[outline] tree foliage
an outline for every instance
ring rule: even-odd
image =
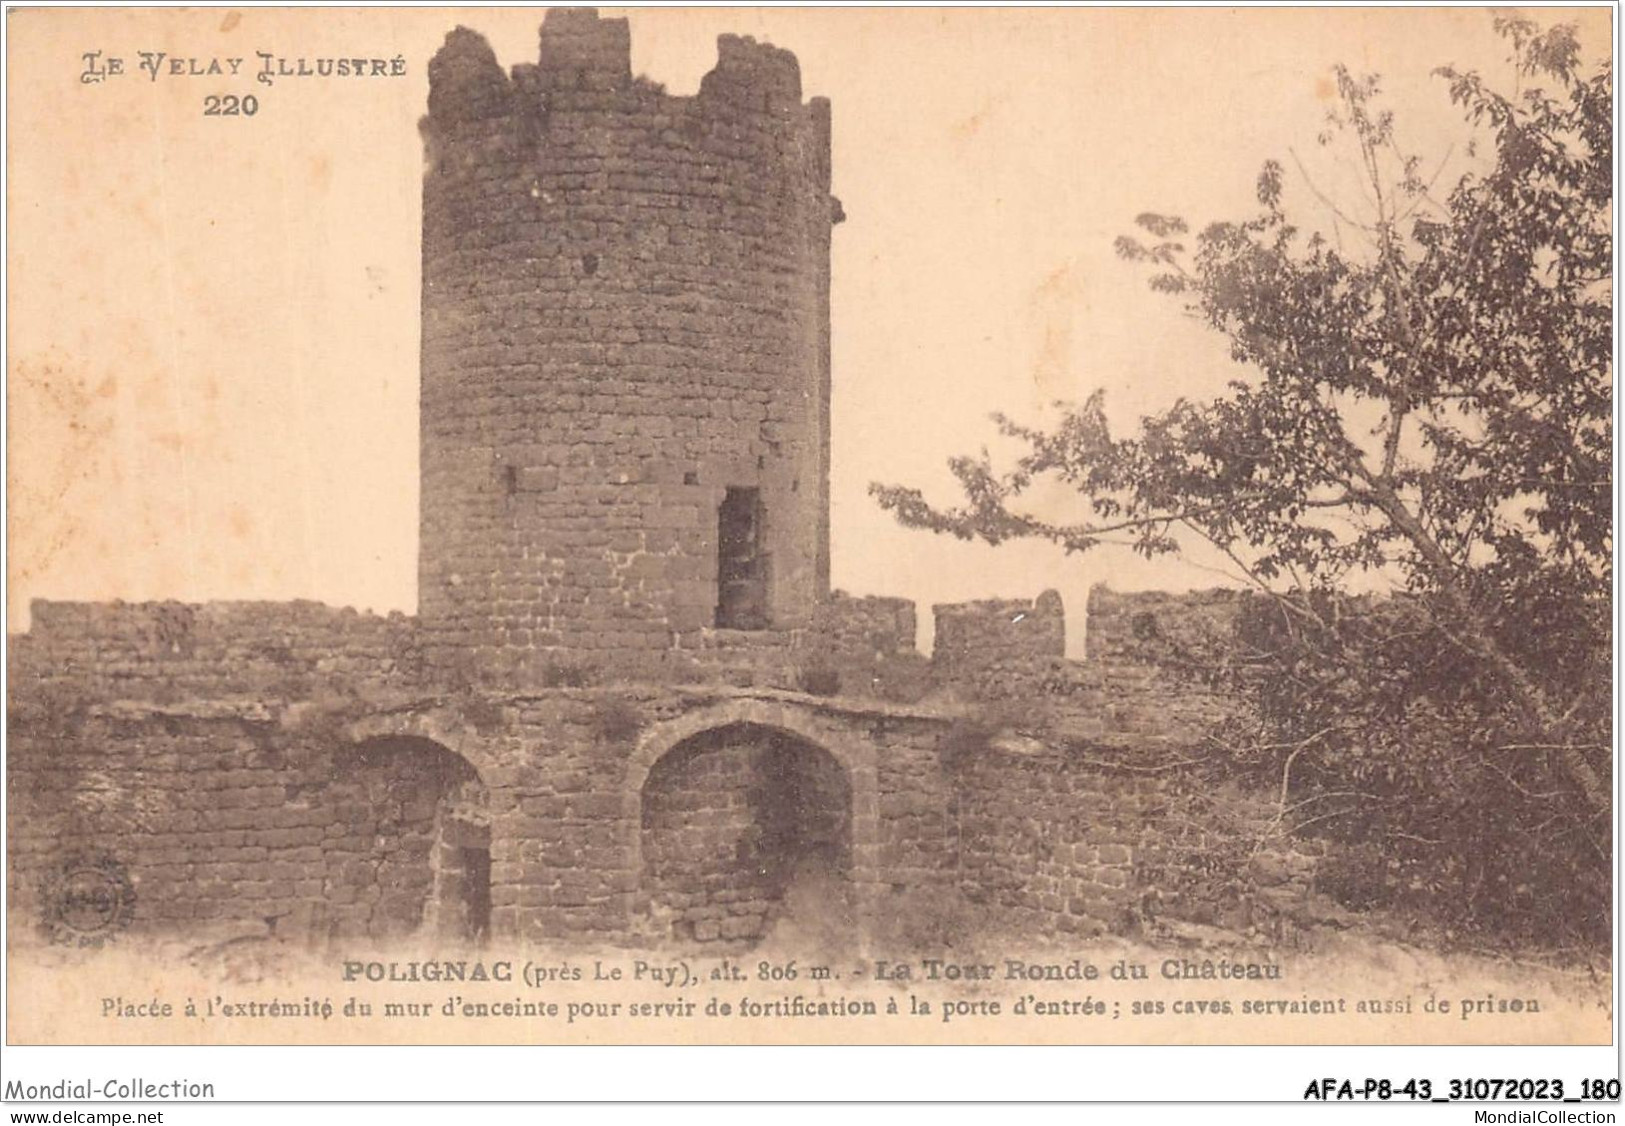
[[[1496,26],[1513,48],[1521,91],[1496,92],[1476,72],[1438,71],[1471,136],[1474,168],[1440,189],[1452,153],[1432,163],[1402,148],[1377,80],[1337,70],[1339,103],[1320,142],[1350,147],[1360,168],[1361,200],[1354,207],[1271,160],[1257,179],[1257,213],[1192,232],[1183,218],[1145,213],[1117,252],[1151,271],[1150,282],[1227,339],[1239,375],[1213,398],[1178,401],[1127,436],[1113,436],[1098,392],[1045,430],[997,417],[999,431],[1027,451],[1003,470],[986,454],[951,461],[966,501],[938,509],[915,488],[875,485],[871,492],[906,524],[997,544],[1017,536],[1050,539],[1072,553],[1121,542],[1149,558],[1204,540],[1233,562],[1269,608],[1246,621],[1237,649],[1263,725],[1240,759],[1296,788],[1293,807],[1385,859],[1373,901],[1416,893],[1473,922],[1531,917],[1559,900],[1607,933],[1610,838],[1612,68],[1582,71],[1575,31],[1502,16]],[[1035,516],[1022,502],[1046,480],[1077,490],[1085,517],[1071,524]],[[1389,579],[1393,598],[1353,603],[1344,591],[1360,575]],[[1288,211],[1289,186],[1328,219],[1307,230]]]

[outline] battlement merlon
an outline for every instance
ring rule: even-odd
[[[548,11],[540,28],[537,78],[540,89],[599,90],[618,90],[627,88],[631,83],[629,23],[625,18],[603,19],[594,8],[555,8]]]
[[[1098,583],[1090,589],[1087,604],[1087,661],[1096,665],[1149,667],[1159,664],[1178,651],[1190,652],[1223,642],[1231,634],[1239,617],[1256,611],[1258,594],[1224,587],[1178,593],[1156,591],[1120,592]]]
[[[459,25],[446,36],[444,43],[429,62],[428,120],[446,123],[474,121],[507,115],[512,101],[512,89],[508,76],[498,62],[489,43],[481,34]]]
[[[941,671],[1001,664],[1006,662],[1062,659],[1065,653],[1065,613],[1062,599],[1055,590],[1046,590],[1033,599],[994,599],[933,606],[935,633],[933,660]]]
[[[717,100],[774,111],[801,105],[801,80],[798,60],[792,52],[766,43],[758,43],[753,37],[725,34],[718,37],[718,63],[702,80],[699,93],[702,100]]]

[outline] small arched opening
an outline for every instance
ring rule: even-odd
[[[359,788],[357,816],[349,821],[337,852],[337,901],[352,903],[365,932],[372,937],[393,938],[421,935],[461,942],[482,942],[489,934],[491,915],[491,833],[485,786],[469,762],[435,741],[417,736],[388,736],[364,740],[357,748],[352,779]]]
[[[847,933],[852,930],[853,786],[845,767],[823,747],[785,730],[747,723],[737,723],[696,733],[676,744],[652,764],[640,790],[640,885],[653,928],[678,941],[747,944],[763,939],[785,920],[804,928],[814,917],[820,926]]]

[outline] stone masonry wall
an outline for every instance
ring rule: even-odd
[[[1237,614],[1245,613],[1252,602],[1246,593],[1222,589],[1176,594],[1160,592],[1119,593],[1098,585],[1089,593],[1086,667],[1100,696],[1109,729],[1163,741],[1198,743],[1236,717],[1242,704],[1220,681],[1216,661],[1233,648],[1232,631]]]
[[[8,638],[13,683],[36,693],[56,685],[71,693],[103,701],[127,699],[178,701],[240,695],[263,698],[296,697],[369,684],[400,685],[417,681],[420,665],[415,620],[399,614],[382,617],[310,602],[106,603],[34,601],[31,631]]]
[[[818,643],[823,647],[815,666],[823,681],[824,690],[916,702],[930,691],[931,662],[916,649],[916,610],[913,601],[897,598],[855,597],[836,590],[824,609]],[[820,687],[804,678],[800,686],[812,691]]]
[[[1092,587],[1088,603],[1087,660],[1100,665],[1168,665],[1181,656],[1224,648],[1237,617],[1251,606],[1253,596],[1246,592],[1223,588],[1175,594],[1161,591],[1117,592],[1102,584]]]
[[[859,658],[885,657],[916,653],[916,605],[908,599],[875,597],[855,597],[842,591],[834,591],[825,612],[825,638],[834,652]]]
[[[761,521],[755,566],[765,581],[771,629],[805,629],[828,588],[828,291],[830,231],[839,209],[830,195],[828,102],[802,103],[798,63],[787,51],[724,35],[717,64],[694,97],[676,97],[629,73],[627,24],[584,9],[552,9],[543,22],[538,62],[504,72],[481,36],[458,28],[431,62],[423,230],[421,619],[431,661],[501,669],[507,682],[537,683],[555,651],[615,679],[684,679],[684,656],[706,648],[718,607],[718,513],[728,488],[759,490]]]
[[[1056,750],[1015,752],[987,745],[964,755],[958,765],[958,811],[962,846],[959,886],[974,901],[992,906],[1019,924],[1036,925],[1041,932],[1095,934],[1119,930],[1132,911],[1134,848],[1146,823],[1155,781],[1108,775]]]
[[[1142,933],[1168,919],[1218,926],[1280,940],[1288,929],[1323,918],[1330,905],[1314,894],[1314,875],[1323,846],[1278,834],[1269,798],[1215,783],[1191,762],[1199,747],[1146,756],[1139,740],[1043,748],[988,746],[959,764],[957,801],[962,846],[958,885],[971,901],[992,907],[1004,922],[1040,934]]]
[[[409,753],[368,759],[350,746],[306,739],[257,710],[204,717],[161,706],[126,703],[60,716],[30,709],[12,712],[8,775],[10,902],[21,918],[40,919],[50,906],[53,880],[80,854],[110,857],[128,870],[137,892],[132,923],[137,932],[203,934],[220,928],[315,939],[346,936],[399,937],[420,926],[431,883],[429,852],[441,788],[438,761]]]
[[[881,894],[953,887],[1052,932],[1122,927],[1155,891],[1162,910],[1209,916],[1222,909],[1199,891],[1227,842],[1266,831],[1271,809],[1242,795],[1209,806],[1205,828],[1192,829],[1190,765],[1201,761],[1205,739],[1237,706],[1169,656],[1194,651],[1246,604],[1227,592],[1174,597],[1095,591],[1090,604],[1090,660],[1057,658],[1060,607],[1043,605],[1029,634],[1018,602],[953,608],[936,689],[963,687],[941,703],[885,704],[874,670],[913,661],[912,606],[900,600],[835,598],[818,649],[806,637],[753,650],[754,634],[720,631],[723,685],[682,689],[564,684],[517,693],[419,680],[413,619],[374,617],[307,604],[116,605],[37,604],[32,633],[12,639],[9,796],[13,892],[26,915],[70,851],[93,846],[129,863],[139,891],[137,925],[158,930],[206,924],[318,936],[400,937],[475,907],[437,904],[437,888],[462,878],[436,870],[467,853],[444,833],[448,800],[474,783],[487,795],[488,909],[493,934],[616,942],[641,933],[746,941],[768,925],[780,886],[725,848],[714,871],[689,865],[695,888],[665,880],[657,840],[637,862],[630,843],[676,810],[660,780],[676,761],[656,760],[647,785],[629,781],[629,760],[648,735],[734,699],[718,724],[779,722],[754,701],[782,696],[815,747],[850,747],[835,778],[853,787],[852,762],[873,762],[870,797],[852,791],[852,808],[872,811],[873,840],[846,844],[866,860]],[[1300,895],[1314,858],[1272,842],[1253,851],[1277,908]],[[750,813],[771,777],[752,759],[711,790]],[[775,689],[833,655],[844,660],[835,684]],[[1033,688],[1028,696],[988,696],[986,677],[1016,670]],[[732,828],[760,843],[766,820],[751,815]],[[687,824],[732,825],[708,803]],[[996,659],[964,659],[979,637]]]
[[[947,722],[929,711],[763,690],[640,687],[554,688],[523,694],[448,693],[366,697],[340,693],[318,700],[196,699],[175,703],[13,687],[7,768],[9,877],[15,919],[38,921],[49,913],[52,879],[87,849],[123,864],[137,891],[132,928],[155,934],[274,934],[320,942],[349,937],[386,941],[429,932],[474,912],[473,893],[481,890],[493,937],[563,943],[712,938],[743,940],[760,933],[802,861],[843,871],[854,894],[951,882],[953,848],[936,742]],[[685,813],[679,806],[695,788],[668,785],[690,735],[759,730],[745,745],[805,747],[807,758],[784,764],[775,752],[738,762],[703,786],[709,801],[732,802],[751,814],[732,848],[689,870],[701,887],[666,881],[661,842],[644,842],[644,831],[685,833],[721,831],[734,824],[712,804]],[[448,836],[452,809],[474,784],[481,794],[478,833]],[[466,870],[446,870],[472,843],[487,855],[488,888],[467,888]],[[666,751],[639,750],[667,730],[679,732]],[[760,860],[768,855],[785,865],[764,883]],[[439,893],[469,896],[467,903],[440,903]],[[742,918],[723,932],[721,918]],[[673,928],[673,909],[688,926]]]
[[[1097,585],[1088,603],[1088,657],[1084,662],[1050,661],[1019,713],[997,697],[991,705],[995,724],[964,722],[947,741],[956,778],[956,815],[960,820],[960,886],[970,898],[1044,934],[1137,930],[1165,916],[1281,938],[1281,929],[1320,918],[1328,906],[1313,894],[1320,845],[1281,836],[1272,795],[1245,792],[1205,769],[1226,726],[1243,715],[1244,702],[1222,690],[1212,662],[1229,647],[1234,620],[1252,605],[1248,595],[1232,591],[1118,593]]]
[[[1065,618],[1061,597],[1052,589],[1031,600],[994,600],[934,606],[936,633],[933,657],[934,673],[939,683],[961,686],[975,695],[987,697],[1019,697],[1032,694],[1044,667],[1065,657]]]
[[[742,727],[707,733],[666,754],[651,773],[642,791],[642,881],[652,915],[682,941],[757,939],[772,927],[777,906],[798,882],[818,877],[827,894],[839,885],[850,864],[852,793],[838,763],[818,748]]]

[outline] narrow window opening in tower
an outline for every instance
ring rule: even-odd
[[[719,508],[718,521],[718,598],[715,623],[718,628],[749,630],[765,629],[768,625],[768,576],[767,557],[763,547],[764,516],[759,488],[729,487]]]

